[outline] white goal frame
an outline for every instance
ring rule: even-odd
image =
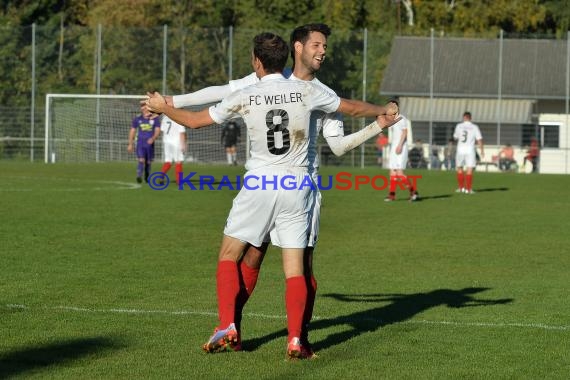
[[[44,163],[55,163],[55,157],[51,154],[50,149],[53,146],[50,143],[50,133],[52,132],[51,117],[50,110],[51,112],[51,104],[54,98],[74,98],[79,99],[83,98],[92,99],[126,99],[141,100],[145,98],[145,95],[104,95],[82,94],[62,94],[52,93],[46,94],[45,111],[45,134],[44,157]],[[99,102],[97,102],[96,121],[95,120],[98,137],[100,111],[99,108]],[[97,136],[96,141],[96,162],[99,162],[99,140]]]

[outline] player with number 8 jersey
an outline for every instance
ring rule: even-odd
[[[239,117],[244,119],[250,141],[250,157],[246,163],[246,177],[253,176],[269,184],[265,189],[243,187],[234,200],[226,225],[218,259],[217,284],[219,324],[214,333],[203,348],[207,353],[236,348],[239,337],[235,325],[236,300],[240,289],[237,262],[247,244],[259,246],[270,231],[274,230],[278,237],[283,256],[283,264],[286,280],[286,304],[288,327],[288,357],[300,357],[300,338],[307,293],[307,287],[303,273],[303,252],[308,243],[310,212],[315,201],[316,190],[309,186],[291,188],[280,186],[279,178],[287,176],[298,184],[309,177],[309,143],[311,110],[320,110],[326,113],[339,112],[355,116],[377,116],[378,124],[387,125],[391,121],[385,116],[386,108],[368,103],[343,99],[310,82],[286,80],[281,73],[289,56],[286,42],[280,37],[267,32],[254,37],[252,64],[260,82],[233,93],[224,99],[221,103],[206,110],[195,112],[170,107],[159,93],[150,94],[146,105],[151,111],[165,114],[176,122],[191,128],[199,128]]]

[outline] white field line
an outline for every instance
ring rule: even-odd
[[[156,310],[126,309],[124,308],[96,309],[72,306],[42,306],[34,308],[19,304],[6,304],[5,308],[11,309],[28,310],[37,309],[54,310],[89,313],[95,313],[140,314],[142,315],[147,314],[180,315],[217,316],[217,312],[184,310],[178,311]],[[514,328],[536,329],[566,331],[570,331],[570,326],[566,325],[550,325],[541,323],[503,322],[468,322],[446,321],[414,320],[407,320],[399,322],[390,322],[390,324],[438,325],[464,327]],[[277,319],[286,320],[286,315],[272,315],[256,313],[244,313],[244,316],[262,319]],[[382,324],[381,320],[367,318],[365,319],[355,319],[355,322],[367,320],[376,322]],[[313,320],[322,320],[327,318],[317,316],[313,316]]]
[[[3,178],[21,179],[34,181],[49,180],[64,181],[68,183],[79,183],[108,184],[108,187],[102,187],[98,186],[79,188],[68,187],[64,188],[46,189],[42,187],[35,189],[26,188],[26,186],[14,188],[0,188],[0,192],[20,192],[39,191],[46,192],[44,191],[63,192],[86,191],[100,191],[127,190],[138,189],[142,187],[140,184],[130,182],[118,181],[95,180],[57,177],[38,178],[23,176],[12,176]]]

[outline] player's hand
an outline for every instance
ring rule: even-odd
[[[127,151],[130,153],[134,152],[133,151],[133,146],[132,144],[128,144]]]
[[[376,119],[377,124],[379,125],[381,129],[389,128],[390,127],[396,123],[401,120],[401,117],[395,117],[395,115],[387,116],[389,115],[378,115]]]
[[[173,97],[171,96],[164,96],[164,97],[166,104],[172,107],[174,107],[173,101]]]
[[[147,98],[145,101],[145,105],[150,112],[159,113],[163,113],[167,106],[165,99],[160,93],[156,92],[153,93],[147,92]]]
[[[399,115],[399,107],[394,103],[390,103],[386,105],[386,109],[387,107],[386,116],[395,116]]]

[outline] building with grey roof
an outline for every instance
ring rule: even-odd
[[[480,126],[486,145],[498,150],[500,146],[509,143],[524,152],[532,136],[538,138],[541,144],[541,172],[556,173],[570,173],[568,147],[570,147],[568,129],[570,65],[570,42],[563,40],[519,39],[491,39],[395,37],[380,91],[382,95],[399,98],[402,111],[412,122],[414,138],[436,145],[443,145],[452,136],[455,125],[461,120],[464,111],[470,111],[473,115],[473,121]]]

